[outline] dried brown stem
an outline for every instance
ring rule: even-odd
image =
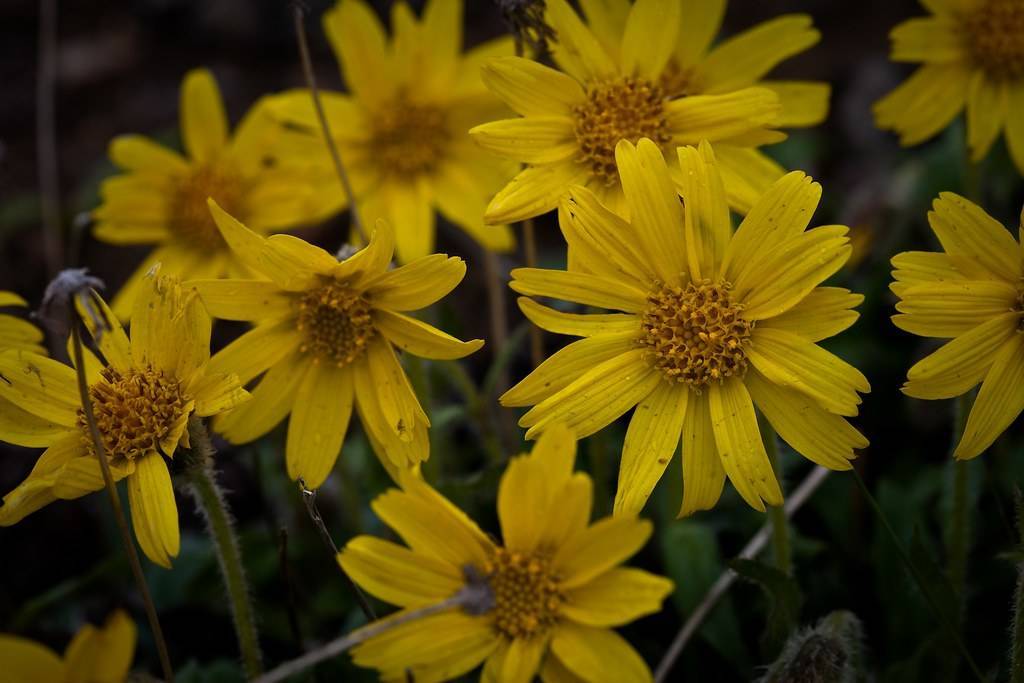
[[[41,219],[43,230],[43,246],[50,278],[54,277],[62,266],[62,243],[56,113],[57,25],[58,10],[57,0],[39,0],[38,58],[36,86],[36,140]]]

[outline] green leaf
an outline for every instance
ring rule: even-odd
[[[797,627],[803,600],[802,592],[794,578],[774,567],[756,560],[738,558],[731,561],[729,565],[740,577],[757,584],[763,589],[770,603],[765,630],[761,640],[762,648],[767,652],[777,652]]]
[[[952,585],[944,571],[935,561],[930,554],[923,541],[919,528],[915,527],[908,550],[910,559],[916,570],[919,588],[929,596],[934,604],[942,613],[951,625],[959,622],[959,603]]]

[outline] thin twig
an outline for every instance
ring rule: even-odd
[[[656,669],[654,683],[663,683],[686,645],[739,576],[734,570],[728,569],[715,582],[678,633]],[[810,497],[829,475],[830,471],[817,465],[805,478],[785,503],[784,510],[787,518],[791,517]],[[751,559],[761,552],[767,543],[772,532],[771,524],[765,524],[751,539],[741,551],[738,557],[742,559]]]
[[[298,482],[300,493],[304,504],[309,515],[325,544],[331,552],[332,556],[336,563],[339,550],[325,524],[316,504],[317,490],[307,488],[303,479],[301,477]],[[375,612],[365,595],[343,569],[339,568],[350,588],[366,618],[371,622],[377,619]]]
[[[494,351],[494,359],[505,349],[508,339],[506,288],[498,255],[488,249],[481,247],[484,257],[485,273],[487,287],[490,334],[489,345]],[[513,452],[514,428],[511,421],[512,411],[498,410],[497,415],[499,437],[507,452]],[[509,388],[510,384],[507,368],[502,368],[497,377],[494,389],[495,397]],[[495,410],[498,406],[494,401]]]
[[[301,2],[293,0],[292,5],[296,38],[298,43],[304,74],[321,128],[325,142],[330,154],[336,171],[347,197],[352,220],[364,244],[368,243],[368,238],[358,210],[354,191],[331,132],[329,124],[324,112],[312,65],[304,24],[305,11]]]
[[[133,575],[140,592],[149,624],[152,632],[166,683],[173,683],[174,677],[166,644],[157,614],[123,510],[117,489],[111,473],[104,446],[95,417],[86,374],[83,347],[77,319],[71,325],[76,371],[83,412],[95,454],[99,461],[102,474]]]
[[[56,113],[57,19],[58,15],[57,0],[40,0],[39,7],[38,56],[36,90],[36,132],[38,175],[40,194],[41,221],[43,226],[43,246],[50,278],[54,277],[61,268],[62,258],[62,245],[58,151],[56,127]]]

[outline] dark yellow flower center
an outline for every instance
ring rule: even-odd
[[[1024,78],[1024,2],[1020,0],[987,0],[965,18],[968,48],[975,64],[983,69],[990,78],[1001,80]]]
[[[579,162],[590,164],[593,173],[610,186],[619,180],[615,159],[615,146],[624,138],[635,144],[641,137],[649,138],[660,146],[666,145],[671,139],[664,111],[665,94],[661,87],[647,80],[632,76],[593,84],[588,88],[586,101],[574,107],[575,133],[580,151]]]
[[[648,350],[647,360],[671,381],[684,382],[697,391],[709,383],[745,373],[748,364],[743,345],[749,343],[753,323],[742,318],[742,305],[732,302],[729,282],[704,280],[690,283],[683,287],[660,284],[648,295],[648,308],[643,312],[640,345]]]
[[[245,189],[244,183],[237,173],[222,165],[211,164],[198,167],[179,182],[171,200],[171,224],[173,233],[182,244],[200,251],[221,250],[226,246],[208,207],[207,200],[210,196],[230,215],[244,220],[243,214]]]
[[[504,548],[498,548],[484,567],[484,573],[494,597],[494,607],[492,612],[496,629],[509,638],[527,638],[543,632],[556,622],[563,599],[558,586],[559,577],[552,571],[549,561],[542,556],[511,551]]]
[[[400,94],[394,101],[376,111],[370,123],[370,137],[367,147],[371,163],[386,174],[405,180],[431,173],[442,158],[452,138],[445,110],[436,106],[409,102],[404,94]]]
[[[317,360],[331,362],[340,367],[348,365],[360,357],[376,333],[371,318],[371,307],[361,294],[340,283],[332,282],[324,286],[304,293],[298,300],[298,315],[297,328],[305,336],[300,350],[313,354]]]
[[[184,417],[188,402],[179,381],[151,368],[130,371],[124,375],[109,366],[101,370],[101,379],[89,387],[89,391],[97,424],[108,459],[115,464],[124,464],[160,449],[160,443],[167,438],[173,427]],[[83,411],[79,409],[78,424],[90,453],[94,451]]]

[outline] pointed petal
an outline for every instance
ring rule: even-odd
[[[288,427],[286,446],[286,462],[289,477],[293,480],[303,479],[307,488],[316,489],[323,484],[333,467],[340,453],[352,411],[354,398],[352,371],[348,368],[340,368],[330,363],[312,363],[297,390]]]
[[[133,528],[141,549],[150,560],[166,569],[171,567],[171,559],[178,555],[180,544],[178,514],[169,472],[162,456],[152,453],[137,461],[135,473],[128,478],[128,488]]]
[[[200,162],[207,162],[213,159],[225,148],[228,138],[228,123],[222,98],[213,75],[207,69],[196,69],[187,74],[182,84],[180,105],[182,129],[182,139],[186,150],[191,158]]]

